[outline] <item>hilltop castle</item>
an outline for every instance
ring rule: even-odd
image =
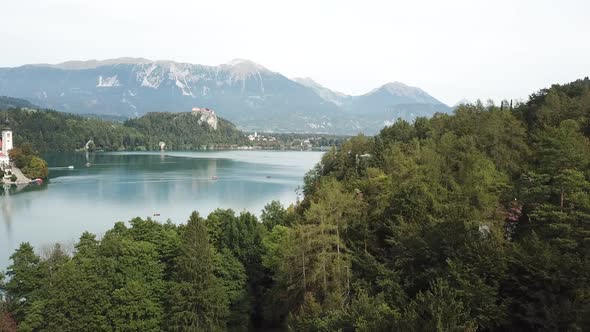
[[[199,117],[198,123],[200,124],[204,122],[206,122],[209,126],[215,130],[217,129],[218,121],[215,111],[209,108],[193,107],[192,110],[192,114]]]
[[[210,109],[211,108],[194,107],[192,108],[192,112],[197,113],[204,113],[215,114],[214,110]]]

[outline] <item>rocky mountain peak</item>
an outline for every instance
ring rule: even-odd
[[[425,92],[416,87],[412,87],[400,82],[394,81],[395,82],[390,82],[383,85],[369,92],[372,93],[379,91],[385,91],[389,93],[394,95],[409,96],[414,96]]]
[[[11,68],[0,68],[0,95],[24,96],[38,105],[74,113],[88,113],[135,117],[151,112],[174,112],[200,105],[214,108],[217,113],[245,129],[254,128],[267,131],[290,132],[374,133],[381,129],[385,120],[401,118],[410,120],[418,116],[428,116],[438,112],[446,112],[450,109],[420,89],[396,82],[386,84],[368,94],[353,96],[334,91],[309,78],[291,80],[284,76],[250,60],[238,59],[215,66],[163,60],[154,61],[143,58],[119,58],[107,60],[72,61],[48,66],[61,69],[56,71],[33,65]],[[215,114],[198,113],[199,119],[215,128]]]
[[[104,60],[98,60],[94,59],[88,60],[76,60],[68,61],[56,64],[34,64],[33,66],[43,67],[47,67],[59,69],[70,70],[75,70],[94,69],[103,66],[123,64],[141,64],[153,62],[151,60],[143,58],[125,57],[121,57],[119,58],[110,59]]]
[[[379,95],[384,95],[389,96],[400,99],[400,103],[404,103],[409,102],[413,103],[436,104],[441,104],[441,102],[431,96],[423,90],[417,87],[410,86],[400,82],[394,81],[395,82],[390,82],[370,91],[370,92],[364,95],[367,97]]]
[[[245,80],[252,76],[259,76],[264,73],[264,74],[273,73],[263,66],[250,60],[242,59],[234,59],[227,63],[221,65],[218,67],[222,70],[227,70],[229,73],[233,81]]]

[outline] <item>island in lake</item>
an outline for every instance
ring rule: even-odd
[[[25,186],[29,184],[41,184],[48,176],[48,169],[47,164],[30,145],[26,143],[19,147],[13,147],[13,131],[7,128],[2,131],[2,138],[0,141],[1,148],[0,155],[0,178],[4,186],[16,185],[17,186]]]

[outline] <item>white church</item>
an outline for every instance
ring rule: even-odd
[[[8,153],[13,147],[13,138],[12,131],[8,129],[6,129],[2,131],[2,138],[0,142],[2,148],[0,152],[0,166],[2,169],[6,168],[9,164],[10,161]]]

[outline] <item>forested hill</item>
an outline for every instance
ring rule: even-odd
[[[184,225],[136,219],[127,224],[118,223],[100,239],[89,233],[82,234],[73,254],[58,247],[41,259],[26,242],[14,254],[3,285],[2,323],[28,331],[64,329],[91,331],[129,330],[212,331],[267,327],[307,331],[590,331],[590,80],[586,79],[535,92],[527,102],[519,105],[460,105],[453,114],[418,119],[413,123],[398,121],[375,137],[356,136],[324,156],[320,164],[305,176],[304,200],[287,210],[274,201],[263,210],[260,220],[246,211],[216,210],[205,218],[194,213]]]
[[[402,121],[384,129],[374,138],[356,137],[339,149],[325,155],[320,166],[306,176],[305,201],[300,206],[301,223],[289,230],[287,238],[294,246],[292,250],[279,250],[282,256],[290,254],[291,265],[278,262],[274,270],[285,284],[296,287],[289,277],[303,272],[294,263],[304,251],[309,262],[306,273],[308,286],[300,291],[298,299],[289,310],[298,310],[291,321],[296,330],[311,330],[318,326],[331,330],[358,328],[369,330],[440,331],[510,330],[515,331],[590,331],[590,80],[586,78],[564,85],[555,85],[532,95],[528,101],[512,109],[507,101],[498,106],[477,104],[457,107],[454,115],[437,115],[430,119],[419,118],[412,124]],[[317,238],[316,251],[309,250]]]
[[[245,135],[242,131],[238,130],[232,123],[224,119],[217,117],[216,122],[216,128],[212,128],[208,123],[202,121],[200,116],[192,113],[149,113],[144,116],[126,121],[123,125],[128,128],[134,129],[144,134],[145,142],[144,144],[150,148],[157,147],[160,141],[164,141],[167,148],[174,150],[187,150],[203,148],[209,145],[219,145],[242,144],[246,142]]]
[[[0,110],[4,109],[17,108],[35,108],[37,107],[28,101],[23,99],[22,99],[4,96],[0,96]]]
[[[0,127],[10,127],[14,132],[15,144],[31,143],[34,148],[42,152],[55,151],[73,151],[84,147],[87,141],[93,140],[92,148],[111,151],[122,150],[158,150],[160,141],[166,142],[166,149],[183,150],[201,149],[205,147],[228,147],[232,145],[245,143],[245,136],[231,123],[219,117],[217,129],[213,129],[207,123],[200,121],[200,116],[190,113],[151,113],[137,119],[129,120],[123,123],[108,121],[49,110],[22,108],[12,108],[0,111]]]

